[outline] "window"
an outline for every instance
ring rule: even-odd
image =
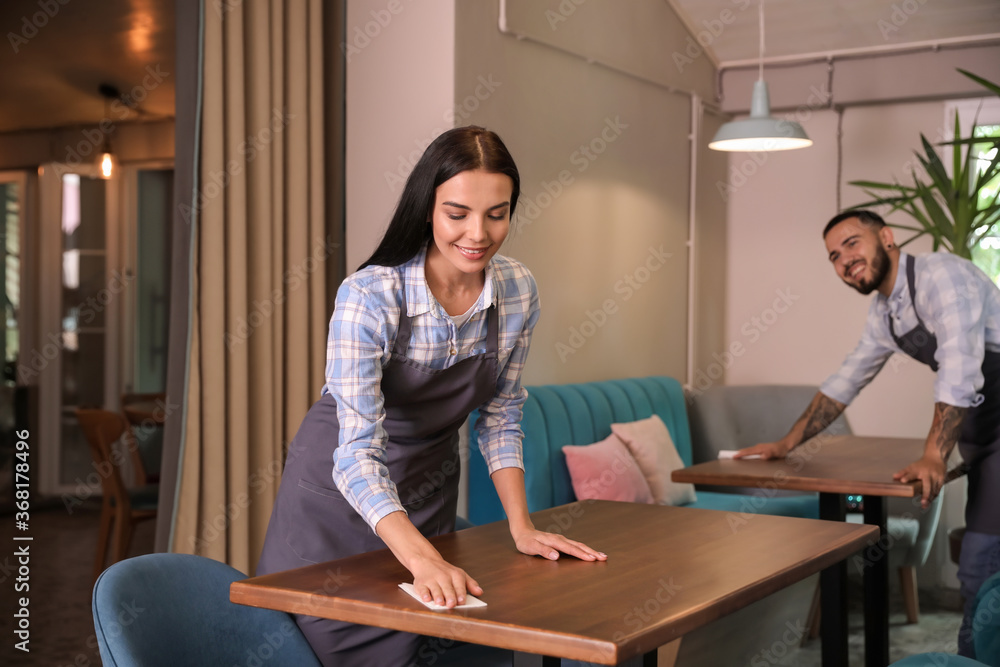
[[[948,103],[945,107],[945,128],[954,128],[955,113],[959,114],[962,137],[973,136],[987,138],[1000,137],[1000,99],[988,98],[977,100],[969,100]],[[972,261],[989,275],[996,284],[1000,286],[1000,222],[995,222],[971,249]],[[983,173],[997,150],[990,144],[984,143],[971,146],[968,159],[976,161],[976,174]],[[995,198],[1000,187],[1000,176],[992,180],[979,194],[980,205]],[[951,131],[948,131],[945,138],[951,140]],[[945,159],[946,165],[950,169],[950,162]]]
[[[991,277],[996,284],[1000,287],[1000,224],[994,223],[971,249],[973,261]],[[997,153],[997,148],[992,144],[977,144],[971,148],[971,158],[977,161],[976,173],[983,173]],[[1000,191],[1000,176],[996,176],[979,193],[980,207],[990,202],[996,200]],[[975,126],[974,137],[1000,138],[1000,124],[990,125],[980,125]]]

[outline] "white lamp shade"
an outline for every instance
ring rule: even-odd
[[[750,118],[729,122],[720,127],[713,140],[709,144],[709,148],[722,151],[775,151],[809,147],[812,143],[799,123],[789,120],[770,117],[768,90],[766,82],[758,79],[754,86]]]

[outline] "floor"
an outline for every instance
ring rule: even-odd
[[[2,588],[0,615],[0,665],[60,667],[92,667],[100,665],[90,608],[91,576],[100,506],[87,502],[70,513],[60,504],[45,509],[35,508],[32,513],[30,553],[30,654],[17,651],[13,646],[11,622],[13,618],[14,591],[17,575],[13,549],[0,557],[0,584]],[[920,624],[906,626],[900,600],[893,600],[890,632],[892,660],[925,651],[953,651],[961,614],[922,594]],[[820,644],[818,639],[806,642],[805,646],[773,646],[761,653],[753,665],[774,665],[784,667],[820,667]],[[851,609],[851,665],[863,666],[863,636],[860,606]],[[139,524],[129,555],[151,552],[153,544],[154,522]],[[9,536],[14,532],[14,516],[0,516],[0,535]],[[851,590],[851,601],[860,600],[860,590]],[[3,543],[13,544],[8,537]]]
[[[908,625],[901,596],[893,595],[890,601],[890,661],[894,662],[908,656],[925,652],[937,652],[956,653],[958,629],[961,621],[961,612],[954,607],[955,601],[949,601],[950,608],[946,608],[924,591],[920,601],[921,605],[919,623]],[[861,605],[863,590],[860,580],[852,580],[849,589],[849,642],[850,666],[864,666],[863,609]],[[773,652],[760,664],[788,667],[817,667],[821,666],[820,643],[818,638],[812,640],[780,657]]]
[[[30,654],[14,649],[10,624],[14,611],[14,598],[26,593],[7,594],[15,589],[16,566],[12,548],[8,553],[0,553],[0,633],[0,665],[42,667],[94,667],[102,664],[98,653],[91,612],[92,573],[97,539],[99,504],[88,501],[68,512],[62,503],[44,509],[36,506],[32,509],[30,528],[30,591]],[[138,525],[128,555],[133,556],[153,551],[154,521],[145,521]],[[9,537],[14,531],[14,516],[0,516],[0,540],[4,545],[13,543]]]

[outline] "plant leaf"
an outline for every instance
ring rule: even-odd
[[[958,67],[957,70],[965,76],[986,88],[998,96],[1000,96],[1000,85],[995,84],[985,79]]]
[[[926,161],[918,152],[916,155],[942,194],[946,194],[950,190],[951,181],[941,160],[934,148],[921,132],[920,138],[925,152],[927,156]]]
[[[940,230],[942,236],[947,236],[954,239],[958,236],[959,228],[959,222],[957,219],[953,221],[941,206],[935,195],[934,191],[931,187],[917,181],[918,185],[918,192],[920,200],[923,204],[925,210],[932,221],[935,229]]]
[[[958,190],[961,186],[960,175],[962,171],[961,166],[961,152],[959,144],[955,144],[953,151],[953,186],[954,190]],[[954,137],[958,137],[961,131],[959,114],[956,109],[954,123]]]
[[[848,185],[852,185],[868,189],[881,189],[892,190],[902,192],[915,192],[914,188],[896,183],[884,183],[880,182],[859,180],[859,181],[850,181]]]

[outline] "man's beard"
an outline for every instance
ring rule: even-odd
[[[879,287],[885,278],[890,268],[891,264],[888,254],[882,246],[878,245],[876,250],[876,254],[871,263],[872,277],[869,281],[862,280],[856,284],[848,282],[849,285],[853,287],[863,295],[868,295],[873,291]]]

